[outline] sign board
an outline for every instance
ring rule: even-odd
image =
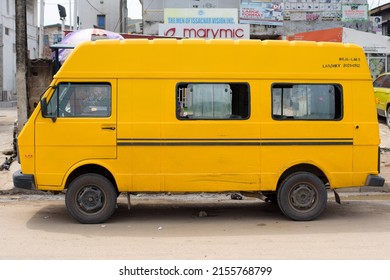
[[[341,8],[342,16],[341,21],[345,22],[352,21],[368,21],[368,5],[366,4],[350,4],[348,5],[342,5],[342,10]]]
[[[250,26],[245,24],[230,24],[228,25],[220,24],[164,24],[159,24],[159,36],[171,37],[192,38],[215,39],[250,39]]]
[[[282,3],[267,2],[264,0],[264,2],[260,2],[255,0],[241,0],[240,19],[240,23],[254,24],[265,25],[272,25],[279,26],[283,25],[283,18]]]

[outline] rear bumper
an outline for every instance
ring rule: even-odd
[[[379,187],[383,187],[385,183],[385,179],[383,177],[376,175],[368,175],[366,181],[365,186]]]
[[[16,188],[19,188],[31,190],[35,190],[36,188],[35,184],[34,175],[28,174],[23,174],[20,169],[13,173],[13,183]]]

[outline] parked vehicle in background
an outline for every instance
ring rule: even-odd
[[[19,158],[22,170],[14,175],[15,187],[53,191],[66,191],[66,205],[71,216],[82,223],[102,223],[115,212],[118,193],[163,192],[241,192],[252,195],[261,194],[277,202],[282,212],[291,219],[308,221],[317,218],[327,206],[327,189],[368,186],[383,186],[384,180],[379,174],[379,128],[373,95],[372,80],[362,47],[350,44],[301,42],[242,40],[141,40],[87,42],[77,46],[60,69],[18,137]]]
[[[373,83],[375,95],[376,105],[378,115],[386,118],[386,123],[390,128],[390,72],[388,73],[384,73],[379,76],[375,79]]]

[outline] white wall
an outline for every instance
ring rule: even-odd
[[[121,22],[120,11],[120,0],[94,0],[84,1],[78,0],[78,13],[81,25],[79,29],[93,28],[94,25],[97,25],[97,15],[101,14],[106,16],[106,30],[120,33],[120,26]]]
[[[15,1],[11,0],[2,0],[1,3],[1,23],[3,27],[1,33],[3,43],[1,56],[3,62],[1,71],[2,71],[2,80],[3,86],[2,91],[6,91],[10,94],[14,94],[16,90],[15,78],[16,70],[15,38]],[[7,30],[8,36],[6,33]]]
[[[2,49],[0,46],[0,57],[2,60],[2,67],[0,75],[2,78],[2,88],[0,91],[7,91],[10,97],[16,93],[16,61],[15,38],[15,0],[1,0],[0,9],[0,23],[2,26],[1,35],[3,44]],[[33,0],[27,0],[27,31],[29,56],[31,60],[38,57],[37,14],[37,2]]]
[[[35,0],[28,0],[26,8],[27,12],[27,27],[28,51],[29,57],[30,59],[34,59],[38,58],[38,52],[39,54],[38,45],[38,26],[37,28],[38,22],[37,1]]]

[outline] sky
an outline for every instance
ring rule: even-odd
[[[71,9],[72,17],[73,18],[73,12],[74,8],[73,6],[74,2],[73,0],[44,0],[45,5],[44,6],[44,25],[49,25],[53,24],[60,23],[59,14],[57,4],[64,6],[68,15],[65,22],[66,26],[70,24],[69,14],[69,10]],[[142,7],[139,0],[127,0],[128,16],[133,19],[142,19]],[[39,12],[40,4],[40,0],[38,0],[38,14]],[[72,18],[72,24],[74,23]],[[86,1],[84,0],[78,0],[81,1]]]
[[[57,4],[64,6],[68,13],[71,6],[71,12],[73,12],[73,6],[74,0],[44,0],[45,6],[44,8],[45,12],[44,17],[45,21],[44,24],[47,25],[53,24],[60,23],[59,15],[58,11]],[[142,8],[139,0],[127,0],[127,4],[129,13],[129,17],[133,19],[142,19]],[[390,2],[390,0],[367,0],[370,9],[383,5]],[[69,15],[66,19],[65,24],[69,25]],[[38,1],[38,8],[40,5],[40,1]],[[86,1],[84,0],[78,0],[81,1]]]

